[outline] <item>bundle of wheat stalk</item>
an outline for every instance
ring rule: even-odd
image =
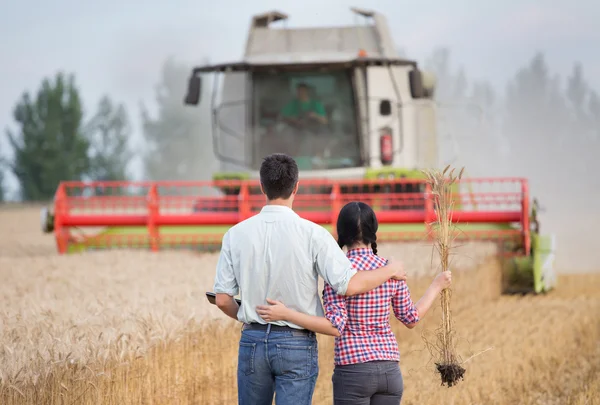
[[[448,172],[451,166],[447,166],[443,171],[433,170],[424,172],[431,187],[431,192],[435,210],[437,217],[432,226],[435,233],[434,245],[440,256],[441,272],[449,270],[449,259],[451,255],[452,243],[455,237],[452,219],[452,212],[454,203],[452,186],[463,177],[464,167],[456,177],[453,169]],[[436,365],[441,377],[442,385],[447,384],[449,388],[460,380],[464,378],[465,369],[459,363],[453,340],[453,335],[450,306],[451,288],[446,288],[441,293],[442,325],[437,336],[437,342],[434,346],[440,358]]]

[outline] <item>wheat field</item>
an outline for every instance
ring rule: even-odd
[[[0,211],[0,395],[1,405],[42,404],[236,404],[235,378],[240,324],[228,319],[206,301],[203,293],[211,288],[217,255],[186,252],[162,252],[158,254],[138,251],[100,252],[58,257],[52,237],[40,234],[37,207],[3,207]],[[459,248],[454,262],[452,307],[459,352],[466,370],[465,379],[452,388],[442,387],[426,344],[441,322],[439,304],[416,329],[409,330],[397,323],[393,326],[399,343],[405,388],[404,404],[600,404],[600,274],[561,275],[558,290],[542,296],[501,296],[500,291],[500,272],[492,244],[467,244]],[[404,260],[409,276],[409,286],[415,300],[424,292],[436,267],[430,244],[382,245],[380,254]],[[320,373],[314,398],[314,404],[331,404],[331,385],[333,337],[319,336]]]

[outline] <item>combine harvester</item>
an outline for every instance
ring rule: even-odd
[[[426,240],[436,215],[421,169],[439,167],[436,125],[435,81],[433,75],[420,70],[416,62],[400,58],[383,15],[370,11],[351,9],[358,16],[369,20],[367,24],[342,27],[312,28],[274,28],[271,24],[288,19],[284,13],[272,12],[252,17],[244,58],[241,62],[194,68],[190,78],[185,103],[192,106],[200,104],[203,75],[215,74],[211,103],[214,153],[221,163],[221,170],[209,182],[62,182],[57,190],[53,208],[43,212],[42,225],[45,232],[54,232],[59,253],[108,248],[149,248],[153,250],[184,247],[218,249],[223,234],[231,226],[257,213],[264,203],[257,180],[262,157],[274,152],[285,152],[295,157],[301,169],[301,187],[293,208],[299,215],[324,226],[335,234],[336,215],[345,203],[358,199],[370,204],[376,209],[380,224],[380,241]],[[532,212],[527,179],[518,178],[469,178],[457,184],[454,220],[459,223],[461,239],[497,241],[506,260],[510,286],[541,292],[551,289],[555,282],[552,260],[554,249],[552,239],[538,234]],[[75,229],[88,229],[87,235],[76,235]],[[99,229],[91,235],[89,229]]]

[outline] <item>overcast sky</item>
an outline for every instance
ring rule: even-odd
[[[93,111],[100,96],[106,93],[127,104],[134,125],[139,123],[139,101],[153,102],[153,90],[162,63],[168,56],[199,63],[208,57],[213,62],[241,59],[250,18],[254,14],[276,9],[290,14],[289,26],[305,26],[353,24],[354,18],[348,7],[355,6],[374,9],[385,14],[397,45],[403,48],[409,57],[420,62],[438,45],[451,47],[454,61],[464,64],[470,78],[485,78],[500,86],[537,51],[544,51],[553,71],[566,75],[575,61],[582,61],[588,80],[600,91],[600,30],[594,27],[600,19],[600,2],[592,0],[453,0],[424,0],[420,2],[397,0],[344,1],[340,0],[305,0],[299,1],[241,0],[217,1],[195,0],[94,1],[68,0],[0,0],[0,129],[12,124],[12,107],[25,89],[35,91],[41,79],[60,70],[75,73],[88,112]]]

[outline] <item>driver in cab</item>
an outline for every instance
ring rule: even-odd
[[[327,119],[325,109],[322,103],[310,97],[308,85],[300,82],[297,86],[297,97],[284,106],[281,113],[283,120],[290,125],[298,129],[317,129],[323,125],[327,125]]]

